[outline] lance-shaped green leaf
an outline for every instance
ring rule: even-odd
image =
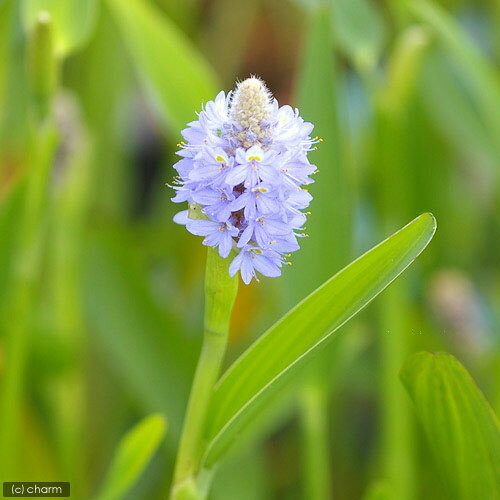
[[[117,22],[126,46],[132,57],[132,62],[154,99],[163,120],[176,131],[183,128],[185,124],[195,118],[194,110],[199,109],[202,102],[214,98],[218,87],[213,70],[179,29],[173,24],[154,6],[142,0],[108,0],[107,2]]]
[[[289,378],[295,368],[305,360],[341,326],[366,305],[404,270],[422,252],[433,236],[436,226],[434,217],[430,214],[423,214],[399,231],[369,251],[331,278],[283,317],[253,344],[227,371],[216,386],[213,396],[207,431],[208,446],[204,463],[208,467],[216,462],[263,406]]]
[[[54,31],[55,52],[60,56],[65,56],[82,46],[87,39],[95,23],[97,7],[97,0],[23,0],[22,5],[22,16],[25,29],[28,33],[31,33],[38,19],[41,12],[45,12],[49,14],[51,19]]]
[[[97,497],[98,500],[117,500],[132,487],[146,467],[160,444],[166,432],[166,422],[163,416],[159,414],[154,414],[145,418],[124,436],[119,444],[112,462],[100,492]]]
[[[403,367],[401,374],[402,381],[413,401],[418,415],[423,425],[436,460],[447,482],[452,498],[464,500],[474,498],[489,499],[500,498],[500,427],[496,416],[482,393],[466,370],[454,357],[447,353],[418,352],[408,359]]]

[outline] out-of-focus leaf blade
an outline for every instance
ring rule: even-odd
[[[181,326],[155,303],[148,289],[141,266],[137,266],[132,241],[115,230],[108,238],[104,237],[89,238],[85,277],[86,312],[91,330],[100,347],[106,354],[106,360],[131,392],[147,411],[160,411],[169,417],[169,437],[177,438],[180,433],[181,424],[195,362],[197,347],[195,343],[184,336]]]
[[[307,222],[307,231],[316,236],[305,240],[301,249],[294,258],[294,272],[287,275],[286,280],[290,285],[285,288],[290,307],[305,295],[319,286],[338,269],[348,263],[351,242],[350,227],[350,185],[345,158],[341,151],[341,129],[339,122],[337,103],[337,78],[331,37],[330,13],[326,7],[311,13],[304,46],[300,70],[297,81],[296,101],[301,111],[301,116],[315,125],[314,133],[319,135],[325,141],[318,144],[318,150],[310,153],[311,162],[318,166],[316,181],[310,188],[313,198],[312,213]]]
[[[375,6],[375,3],[368,0],[331,0],[334,31],[336,35],[338,45],[360,70],[374,70],[382,51],[385,37],[385,27],[381,17]]]
[[[22,5],[22,12],[25,29],[29,34],[37,21],[38,15],[42,12],[46,12],[50,14],[55,35],[55,47],[58,54],[64,56],[72,52],[82,46],[87,39],[95,23],[97,8],[97,0],[23,0]]]
[[[249,421],[262,406],[289,377],[292,371],[336,330],[367,304],[404,270],[422,251],[432,238],[436,227],[434,217],[430,214],[423,214],[399,231],[359,258],[330,279],[295,307],[264,334],[228,369],[215,388],[207,429],[209,443],[204,463],[209,467],[217,461]]]
[[[500,428],[497,418],[483,395],[465,368],[451,354],[443,353],[419,352],[408,359],[402,369],[401,379],[414,403],[418,415],[423,425],[437,462],[447,481],[452,498],[467,500],[473,498],[500,498]]]
[[[161,442],[166,432],[166,420],[161,414],[154,414],[145,418],[124,436],[119,444],[103,485],[101,491],[97,496],[98,500],[117,500],[132,487],[150,461]]]
[[[421,26],[411,26],[401,33],[396,42],[388,60],[387,77],[387,85],[382,94],[384,100],[383,104],[393,113],[401,113],[407,104],[409,98],[412,94],[419,77],[424,56],[429,46],[431,38],[429,30]]]
[[[13,3],[12,0],[1,2],[0,7],[0,107],[1,105],[0,118],[3,114],[3,111],[8,72],[8,64],[9,60],[8,56],[9,52],[11,35]]]
[[[2,310],[6,302],[5,297],[8,292],[9,282],[12,260],[15,251],[16,235],[18,231],[19,219],[19,214],[22,209],[22,205],[25,194],[24,183],[14,187],[5,195],[5,199],[0,200],[0,266],[1,270],[0,275],[0,310]]]
[[[471,94],[470,89],[463,85],[463,77],[459,78],[458,72],[453,70],[441,51],[431,54],[426,61],[422,89],[422,101],[433,120],[439,127],[445,137],[455,146],[466,152],[473,152],[477,154],[486,155],[495,163],[495,151],[498,147],[492,143],[490,132]]]
[[[118,24],[126,46],[130,53],[135,67],[154,98],[162,119],[170,126],[177,130],[193,119],[202,102],[215,97],[218,88],[217,81],[212,69],[181,32],[153,6],[141,0],[106,0]]]
[[[446,51],[455,62],[470,90],[475,103],[488,129],[492,143],[496,148],[498,156],[500,153],[500,115],[493,103],[500,103],[500,81],[497,71],[492,63],[487,60],[450,15],[440,7],[429,1],[416,1],[411,4],[412,11],[419,20],[429,25],[435,32]]]

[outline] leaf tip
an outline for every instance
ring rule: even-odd
[[[433,236],[437,228],[437,220],[434,215],[430,212],[425,212],[419,216],[419,220],[420,219],[424,222],[430,227]]]
[[[166,417],[160,413],[154,413],[145,418],[145,420],[151,428],[155,430],[158,434],[158,435],[162,436],[166,433],[168,425]]]

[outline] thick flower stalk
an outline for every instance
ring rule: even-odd
[[[177,154],[183,158],[173,166],[177,171],[174,202],[187,202],[192,206],[200,206],[203,218],[191,218],[189,210],[180,211],[173,220],[185,226],[190,233],[204,237],[203,244],[217,248],[220,256],[226,259],[234,248],[237,252],[229,267],[231,277],[239,271],[246,285],[259,273],[265,276],[275,277],[280,275],[282,267],[290,253],[299,249],[298,237],[302,236],[307,214],[302,211],[307,208],[312,198],[308,191],[302,187],[313,182],[310,176],[317,170],[308,160],[307,154],[319,140],[310,136],[314,126],[300,118],[298,111],[287,105],[280,107],[260,79],[251,77],[238,84],[236,90],[227,94],[221,91],[213,101],[209,101],[198,115],[198,120],[191,122],[182,133],[185,140]]]

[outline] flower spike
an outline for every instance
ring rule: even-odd
[[[301,118],[298,111],[287,105],[280,107],[261,79],[253,76],[236,85],[236,89],[228,94],[220,92],[213,101],[209,101],[198,115],[198,120],[191,122],[182,133],[184,141],[180,142],[178,154],[181,158],[174,166],[178,174],[178,181],[173,188],[176,192],[172,202],[189,202],[191,209],[180,212],[175,216],[174,221],[185,226],[192,234],[204,236],[203,244],[217,248],[221,257],[229,257],[233,248],[237,253],[228,269],[232,277],[239,271],[246,285],[259,274],[272,277],[279,276],[288,254],[299,249],[297,237],[307,236],[301,232],[309,212],[304,212],[313,197],[302,186],[313,183],[311,176],[318,170],[307,160],[307,155],[322,139],[310,137],[314,126]],[[193,206],[197,206],[204,218],[192,217]]]

